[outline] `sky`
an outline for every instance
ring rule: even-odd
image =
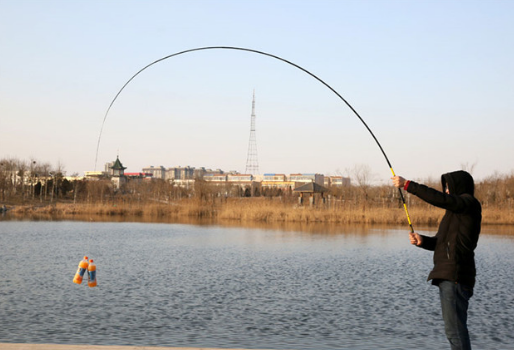
[[[511,174],[514,169],[514,103],[514,2],[506,0],[478,1],[321,0],[311,1],[119,0],[59,1],[39,0],[0,0],[0,157],[62,165],[68,175],[101,169],[118,156],[128,172],[138,172],[148,166],[189,166],[245,172],[250,134],[252,96],[255,91],[256,136],[259,173],[316,173],[351,176],[356,169],[367,169],[376,183],[387,183],[392,173],[376,141],[352,110],[329,88],[305,72],[276,58],[245,51],[217,49],[188,52],[156,63],[136,76],[122,91],[107,114],[108,106],[126,82],[143,67],[164,57],[190,49],[217,46],[231,46],[261,51],[288,60],[315,75],[338,93],[355,109],[380,143],[396,173],[409,179],[436,179],[445,172],[461,169],[470,170],[477,181],[496,174]]]

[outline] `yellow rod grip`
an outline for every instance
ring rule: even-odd
[[[401,189],[399,189],[403,203],[404,208],[407,218],[408,222],[410,227],[411,233],[414,233],[414,231],[410,217],[406,203],[404,198],[402,194],[401,193]],[[393,177],[396,176],[394,171],[392,167],[390,167],[390,169],[392,173]]]

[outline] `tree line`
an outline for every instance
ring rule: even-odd
[[[159,179],[127,181],[118,191],[109,179],[87,180],[81,178],[67,179],[65,170],[61,165],[53,166],[46,162],[42,162],[32,159],[26,161],[10,158],[0,159],[0,204],[16,205],[25,204],[46,204],[58,201],[81,203],[103,204],[123,202],[128,203],[170,203],[180,200],[188,199],[215,203],[234,197],[250,197],[279,198],[284,202],[297,203],[299,194],[288,189],[245,187],[227,184],[217,186],[197,178],[189,187],[179,186],[176,183]],[[370,185],[369,172],[362,170],[351,175],[352,185],[341,187],[331,187],[317,203],[333,202],[345,206],[392,207],[402,205],[398,190],[388,185]],[[512,208],[514,203],[514,171],[509,174],[495,173],[475,184],[475,194],[484,207],[507,209]],[[428,205],[416,197],[405,193],[408,207],[420,207]],[[441,190],[440,182],[432,180],[419,181],[429,186]]]

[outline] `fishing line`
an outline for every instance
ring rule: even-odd
[[[228,46],[210,46],[208,47],[203,47],[190,49],[178,52],[161,58],[145,66],[132,76],[120,89],[111,102],[105,114],[98,139],[95,161],[95,171],[97,163],[98,154],[103,128],[109,112],[114,103],[125,88],[133,79],[145,70],[155,64],[170,58],[191,52],[207,50],[221,49],[228,50],[234,50],[250,52],[274,58],[297,68],[306,73],[324,85],[340,98],[351,110],[359,119],[371,135],[375,141],[383,155],[393,175],[396,176],[392,166],[384,150],[375,135],[363,119],[354,108],[350,105],[348,101],[342,97],[339,93],[324,81],[312,73],[298,65],[290,61],[272,54],[252,49]],[[401,197],[411,231],[414,232],[414,231],[407,208],[406,202],[401,189],[398,189]]]

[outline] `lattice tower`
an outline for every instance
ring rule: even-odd
[[[245,174],[259,174],[259,170],[257,154],[257,144],[256,139],[255,120],[256,117],[255,112],[255,90],[253,94],[252,106],[251,121],[250,135],[246,165]]]

